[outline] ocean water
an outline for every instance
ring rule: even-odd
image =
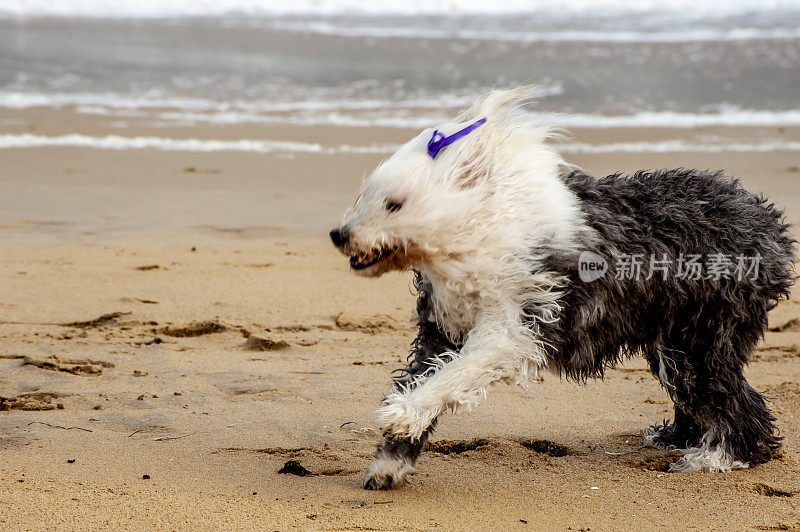
[[[222,0],[215,2],[152,0],[122,2],[107,0],[4,0],[0,5],[0,107],[75,106],[80,113],[152,118],[152,125],[260,123],[365,127],[424,128],[446,117],[492,86],[537,85],[537,96],[532,112],[561,113],[559,120],[563,126],[603,127],[800,124],[800,2],[780,0],[649,0],[634,3],[617,0],[514,1],[389,1],[371,4],[352,0],[302,0],[289,3],[270,0]]]

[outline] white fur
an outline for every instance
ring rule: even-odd
[[[682,457],[670,466],[670,472],[677,472],[706,471],[713,472],[728,472],[734,469],[748,468],[749,464],[735,459],[726,444],[724,437],[717,438],[712,430],[704,435],[700,446],[681,450]]]
[[[669,379],[666,371],[668,366],[673,373],[676,371],[675,362],[664,354],[662,349],[659,349],[658,354],[659,364],[658,379],[666,391],[672,396],[675,389],[675,386],[669,382]]]
[[[685,449],[677,449],[683,456],[670,466],[670,472],[690,472],[695,471],[728,472],[734,469],[748,468],[749,464],[735,459],[731,453],[723,437],[718,438],[713,431],[709,430],[703,436],[699,447],[692,447]],[[651,426],[643,431],[644,445],[664,449],[668,447],[658,442],[659,431],[664,427]],[[671,451],[675,447],[669,447]]]
[[[364,478],[365,482],[371,479],[378,481],[382,485],[392,485],[396,486],[405,482],[409,474],[413,473],[415,469],[412,464],[405,460],[384,455],[379,455],[373,460],[365,473]],[[391,478],[391,482],[387,481]]]
[[[643,430],[643,438],[645,446],[663,449],[666,449],[666,446],[658,442],[658,438],[660,431],[663,427],[661,426],[651,425]]]
[[[481,404],[491,385],[500,381],[514,381],[525,386],[547,364],[536,324],[556,319],[564,279],[541,273],[540,258],[530,253],[532,249],[545,244],[552,248],[573,249],[578,233],[588,231],[576,197],[558,177],[562,159],[545,141],[552,134],[548,125],[518,111],[526,96],[526,89],[491,91],[455,119],[435,128],[448,136],[478,119],[487,118],[486,124],[442,150],[434,160],[425,151],[434,129],[425,130],[384,162],[365,180],[356,203],[343,222],[352,235],[344,252],[355,255],[377,249],[399,247],[431,283],[435,320],[450,337],[465,340],[460,353],[443,353],[443,359],[453,359],[414,381],[405,390],[389,394],[379,412],[381,424],[390,434],[417,438],[439,414]],[[398,212],[387,212],[386,200],[404,203]],[[359,272],[367,275],[381,274],[380,264]],[[529,324],[522,321],[523,308],[528,309]]]

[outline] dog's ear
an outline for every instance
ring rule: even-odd
[[[472,154],[460,159],[452,172],[453,179],[461,189],[473,188],[488,178],[490,160],[488,151],[488,138],[483,138],[478,140],[473,146]]]

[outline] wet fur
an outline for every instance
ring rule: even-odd
[[[416,274],[418,331],[407,366],[395,378],[395,390],[386,397],[378,414],[386,433],[365,478],[365,489],[387,489],[404,482],[442,413],[479,406],[492,385],[503,381],[524,385],[544,368],[578,382],[603,377],[605,370],[629,356],[642,355],[675,404],[674,421],[646,429],[645,442],[661,447],[683,449],[684,456],[672,467],[676,471],[702,470],[723,471],[768,461],[781,445],[774,419],[763,398],[745,380],[743,371],[767,325],[767,314],[793,285],[794,243],[780,210],[761,196],[750,193],[720,172],[680,169],[638,172],[627,177],[619,174],[597,179],[579,170],[558,174],[559,159],[543,142],[548,133],[515,112],[515,91],[493,91],[443,130],[456,130],[470,120],[487,115],[490,121],[472,137],[434,163],[417,154],[428,132],[424,132],[377,169],[375,183],[365,182],[368,203],[356,206],[340,226],[354,237],[340,247],[346,254],[385,242],[412,251],[406,255]],[[679,278],[673,274],[677,257],[695,254],[708,255],[761,256],[758,278]],[[397,188],[429,201],[425,194],[442,199],[404,219],[380,214],[381,201],[397,196]],[[612,269],[596,281],[584,282],[579,278],[579,255],[588,250],[604,258]],[[613,269],[621,255],[643,255],[643,275],[638,279],[616,279]],[[671,275],[645,278],[650,255],[673,260]],[[477,167],[464,175],[465,158]],[[468,231],[457,220],[469,215]]]
[[[674,422],[650,428],[650,444],[665,448],[694,448],[714,446],[724,440],[735,467],[768,461],[781,446],[774,420],[763,399],[744,379],[743,369],[767,326],[767,314],[779,299],[787,298],[793,281],[793,241],[780,211],[762,197],[751,194],[719,172],[679,169],[637,173],[629,177],[616,174],[599,180],[578,170],[559,176],[580,199],[595,236],[570,253],[553,249],[546,266],[570,280],[563,296],[559,320],[542,328],[550,369],[578,382],[603,377],[605,369],[632,355],[642,354],[675,403]],[[578,278],[578,255],[589,249],[613,264],[618,253],[666,256],[719,253],[762,257],[761,270],[756,282],[747,279],[691,280],[656,275],[650,280],[617,280],[611,270],[602,278],[586,284]],[[441,353],[458,351],[461,342],[452,342],[432,319],[431,285],[419,270],[415,274],[419,328],[407,366],[395,381],[400,390],[412,383],[414,378],[430,370]],[[429,432],[420,440],[389,438],[379,448],[378,454],[404,460],[410,467],[419,456]],[[366,488],[392,487],[398,479],[382,487],[373,480]]]
[[[762,256],[757,278],[692,279],[656,274],[649,280],[618,280],[612,273],[587,284],[578,279],[577,257],[553,253],[550,266],[570,278],[570,289],[564,294],[562,318],[542,332],[546,343],[554,348],[549,352],[550,368],[575,380],[602,377],[605,368],[618,362],[625,355],[642,354],[675,404],[675,421],[658,431],[653,443],[666,447],[684,448],[724,441],[727,452],[743,463],[757,464],[768,460],[780,445],[773,417],[760,394],[750,387],[742,373],[768,323],[767,315],[780,298],[788,298],[793,279],[794,244],[780,211],[764,198],[750,193],[720,172],[680,169],[638,173],[626,178],[617,174],[599,180],[577,170],[560,176],[580,199],[587,221],[599,238],[582,246],[604,257],[612,265],[619,253],[675,258],[681,255],[721,253],[730,256]]]

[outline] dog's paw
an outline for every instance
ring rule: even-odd
[[[422,436],[438,416],[439,412],[429,409],[420,408],[408,393],[395,392],[386,397],[382,405],[377,411],[380,424],[386,436],[417,440]]]
[[[676,450],[695,446],[699,445],[702,435],[696,434],[694,430],[671,423],[665,421],[663,424],[659,424],[651,425],[643,431],[644,445],[666,450]]]
[[[363,488],[367,490],[388,490],[403,484],[407,481],[407,476],[414,471],[413,466],[407,461],[401,458],[397,458],[385,456],[377,456],[370,465],[365,474],[363,484]]]
[[[662,449],[667,449],[671,446],[671,442],[669,438],[671,436],[670,425],[668,423],[651,425],[644,429],[642,433],[644,444],[646,446]]]

